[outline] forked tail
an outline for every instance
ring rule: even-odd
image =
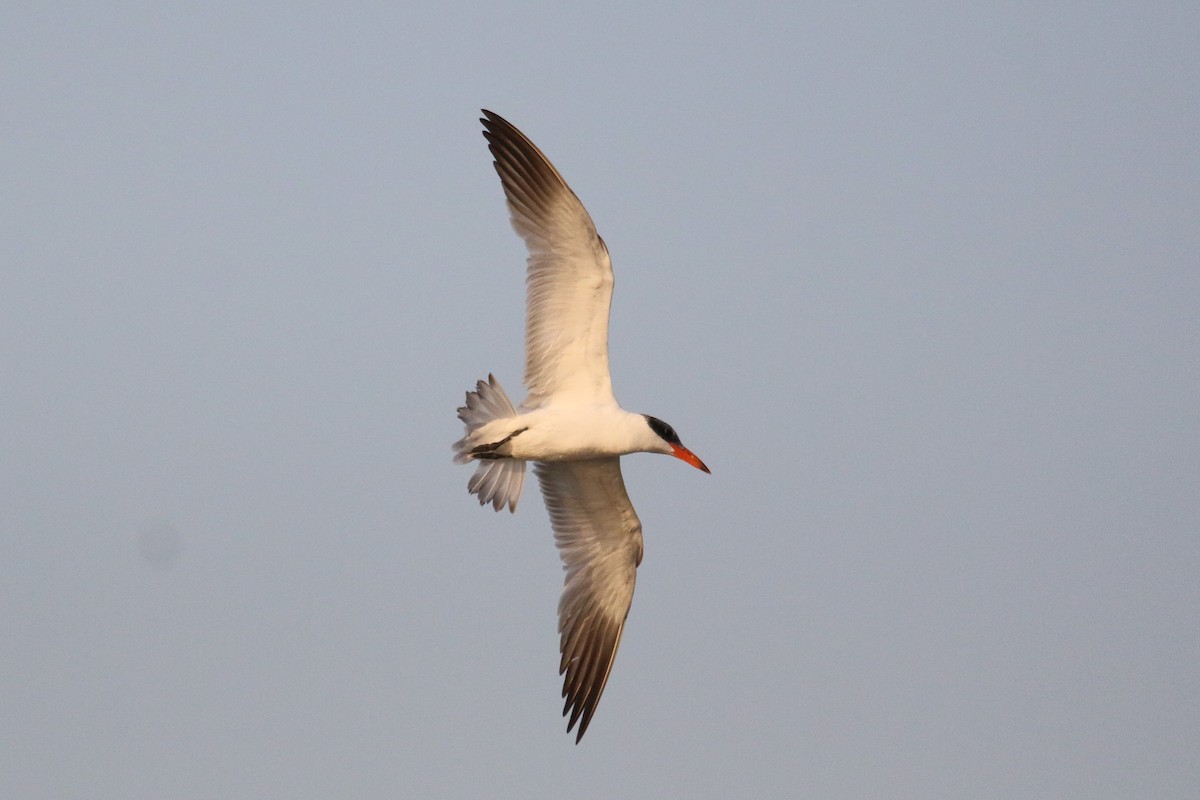
[[[488,425],[498,420],[518,420],[518,413],[498,381],[490,373],[486,382],[478,380],[475,391],[466,392],[466,405],[458,409],[458,417],[465,424],[466,434],[453,445],[455,463],[464,463],[478,459],[478,467],[468,483],[469,492],[478,496],[481,506],[490,503],[498,512],[506,505],[514,512],[522,490],[525,472],[525,461],[511,458],[499,451],[505,444],[524,430],[515,425]]]

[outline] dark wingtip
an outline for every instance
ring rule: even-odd
[[[481,109],[481,113],[485,115],[478,120],[484,126],[487,131],[491,131],[493,127],[498,125],[512,127],[510,123],[500,115],[487,109]]]
[[[579,709],[576,709],[572,717],[569,721],[567,729],[569,735],[577,722],[579,723],[575,738],[575,744],[578,745],[587,729],[591,718],[591,713],[586,711],[581,714]],[[566,716],[566,710],[563,715]]]

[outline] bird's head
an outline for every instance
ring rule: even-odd
[[[699,458],[683,445],[678,435],[670,425],[655,417],[647,415],[643,415],[650,430],[662,445],[655,450],[664,454],[673,455],[694,467],[710,474],[710,470]]]

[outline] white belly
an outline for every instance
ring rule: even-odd
[[[640,440],[638,428],[647,428],[641,416],[627,412],[615,406],[556,407],[531,410],[520,415],[518,427],[527,427],[525,431],[513,437],[505,447],[512,447],[508,454],[514,458],[537,461],[554,461],[575,460],[622,455],[642,450],[644,445]]]

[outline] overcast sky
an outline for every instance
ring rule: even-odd
[[[493,797],[1179,798],[1196,796],[1200,764],[1200,5],[1178,4],[890,4],[444,3],[430,4],[6,4],[0,32],[0,797],[50,799]],[[614,386],[622,405],[667,419],[714,474],[651,454],[624,458],[626,481],[645,528],[646,552],[626,633],[602,704],[578,748],[562,721],[555,610],[563,576],[535,482],[515,515],[480,508],[465,488],[471,469],[450,463],[462,393],[491,371],[521,397],[524,247],[512,231],[477,119],[480,106],[507,116],[546,152],[587,206],[610,248],[617,278],[610,335]]]

